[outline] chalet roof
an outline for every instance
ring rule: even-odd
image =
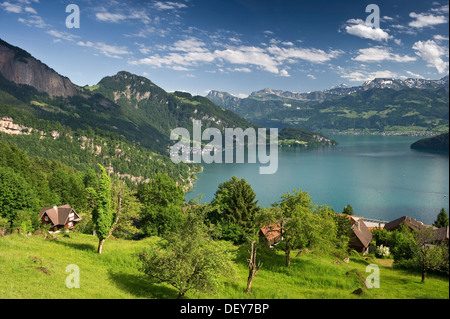
[[[397,219],[386,224],[385,224],[384,228],[387,230],[394,230],[398,228],[405,222],[408,227],[413,230],[418,230],[422,229],[426,227],[423,223],[419,222],[412,218],[407,216],[404,216]]]
[[[357,220],[353,226],[352,225],[353,231],[356,237],[361,243],[364,247],[368,247],[372,239],[372,233],[369,229],[365,224],[365,223],[360,220]]]
[[[448,241],[449,239],[449,226],[444,227],[438,228],[433,230],[434,236],[434,240],[437,241]]]
[[[39,217],[41,220],[43,216],[46,215],[48,216],[53,225],[64,225],[67,221],[69,216],[72,212],[76,215],[74,221],[78,221],[82,219],[81,218],[73,209],[69,204],[67,204],[62,206],[56,207],[57,206],[51,207],[43,207],[39,213]]]
[[[262,227],[260,230],[267,240],[269,242],[270,242],[275,239],[281,235],[281,227],[280,223],[278,223],[276,224],[270,225]]]

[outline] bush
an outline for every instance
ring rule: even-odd
[[[381,258],[388,258],[390,255],[390,251],[389,247],[381,245],[377,247],[376,252],[376,257]]]
[[[34,231],[31,215],[32,214],[26,211],[18,211],[12,223],[12,228],[13,230],[25,235],[29,233]]]
[[[7,219],[0,216],[0,236],[4,236],[9,230],[10,228],[10,224],[8,220]]]

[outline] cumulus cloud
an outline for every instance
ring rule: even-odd
[[[372,40],[377,41],[386,41],[392,38],[388,33],[380,28],[374,28],[371,26],[366,25],[364,21],[360,19],[350,19],[346,22],[350,24],[345,27],[345,31],[349,34],[363,38]]]
[[[418,28],[422,28],[436,25],[441,24],[447,23],[447,18],[443,15],[436,15],[424,13],[418,13],[412,12],[408,15],[415,20],[412,20],[409,24],[410,27]]]
[[[415,42],[412,48],[416,50],[416,54],[420,57],[426,62],[429,67],[435,67],[439,74],[445,73],[449,66],[449,61],[445,62],[442,58],[443,56],[448,55],[448,51],[442,47],[437,44],[434,40],[430,40],[426,41],[419,41]]]
[[[251,72],[251,67],[255,67],[283,77],[290,77],[286,63],[295,63],[299,60],[304,60],[313,63],[322,63],[328,61],[342,53],[341,51],[332,51],[326,52],[322,50],[313,48],[304,48],[292,47],[291,43],[287,44],[290,48],[286,48],[273,45],[269,47],[265,47],[238,45],[225,45],[225,48],[219,48],[211,49],[201,40],[195,37],[191,37],[186,39],[177,41],[172,45],[167,47],[168,52],[163,55],[157,54],[140,59],[130,60],[129,63],[133,65],[146,65],[156,67],[164,67],[173,69],[177,66],[187,68],[212,63],[219,63],[220,69],[225,62],[236,66],[226,69],[230,71]]]
[[[352,59],[361,62],[378,62],[383,61],[404,62],[411,62],[416,60],[418,58],[405,55],[403,56],[396,54],[391,53],[387,48],[383,47],[371,47],[373,48],[359,49],[359,55]]]
[[[22,6],[8,2],[4,2],[0,4],[0,7],[4,8],[2,9],[4,10],[11,13],[21,13],[22,11]]]

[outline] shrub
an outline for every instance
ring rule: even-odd
[[[390,251],[389,247],[381,245],[377,247],[376,252],[376,256],[379,258],[388,258],[390,255]]]
[[[33,212],[22,211],[18,211],[12,223],[12,227],[11,228],[16,231],[23,234],[28,234],[29,232],[33,232],[39,227],[37,226],[36,228],[36,222],[35,213]]]
[[[0,216],[0,236],[4,236],[10,228],[10,224],[8,220],[7,219]]]

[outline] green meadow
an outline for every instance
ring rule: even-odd
[[[41,236],[25,236],[16,234],[0,237],[0,299],[141,299],[176,299],[177,291],[169,285],[152,282],[140,272],[137,255],[159,238],[153,237],[138,241],[111,239],[106,241],[103,254],[99,255],[96,251],[98,242],[96,237],[77,233],[70,233],[68,238],[58,234],[56,239],[45,239]],[[350,256],[350,262],[338,261],[333,257],[314,253],[300,254],[296,251],[292,252],[291,268],[284,267],[284,253],[266,249],[259,249],[257,259],[262,261],[263,265],[253,283],[251,293],[245,294],[248,271],[246,260],[248,256],[246,244],[240,247],[229,245],[234,257],[232,274],[221,279],[215,292],[206,294],[192,291],[186,295],[186,299],[339,299],[449,299],[449,279],[445,276],[430,274],[425,283],[421,283],[421,274],[392,268],[392,260],[368,258],[357,255]],[[364,278],[370,275],[365,268],[370,264],[378,265],[380,273],[380,288],[368,289],[364,287]],[[66,279],[71,273],[66,271],[66,267],[73,264],[78,265],[80,272],[80,288],[66,288]],[[363,293],[357,296],[351,292],[363,287]]]

